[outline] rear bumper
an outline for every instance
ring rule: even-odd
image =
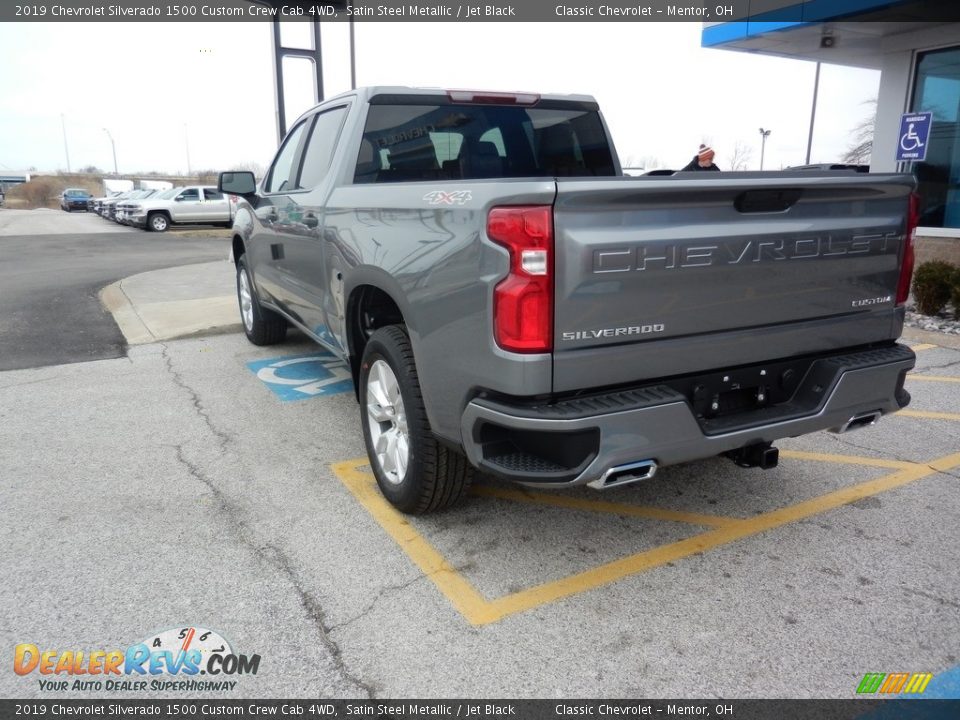
[[[703,458],[757,443],[765,443],[827,429],[844,429],[853,418],[876,412],[881,416],[904,408],[911,398],[903,388],[905,375],[915,364],[915,354],[903,345],[827,356],[815,359],[790,401],[711,420],[696,416],[685,395],[664,384],[640,387],[546,404],[478,398],[468,404],[462,416],[461,427],[464,448],[471,462],[482,470],[517,482],[558,486],[588,484],[599,480],[613,468],[651,460],[661,467]]]

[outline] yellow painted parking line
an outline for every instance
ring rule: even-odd
[[[779,454],[781,458],[786,458],[821,462],[896,469],[904,469],[914,467],[914,463],[886,459],[823,453],[817,453],[787,450],[781,450]]]
[[[947,472],[960,466],[960,452],[958,452],[926,463],[929,467],[941,472]]]
[[[928,411],[908,410],[901,410],[896,413],[897,416],[930,419],[942,419],[947,420],[960,421],[960,414]]]
[[[358,500],[423,572],[447,598],[456,609],[473,624],[484,624],[500,619],[493,614],[488,601],[410,524],[408,518],[391,506],[381,493],[375,482],[371,482],[372,474],[359,471],[357,467],[367,464],[366,458],[338,463],[332,466],[335,473]]]
[[[908,375],[908,381],[920,381],[943,382],[960,383],[960,377],[954,376],[936,376],[917,374],[912,373]]]
[[[336,475],[381,526],[390,535],[460,613],[473,625],[483,625],[501,620],[508,616],[599,587],[647,570],[840,507],[863,498],[904,486],[940,471],[947,471],[960,466],[960,452],[922,464],[838,455],[785,451],[780,455],[797,459],[892,468],[897,468],[895,472],[798,503],[742,520],[734,521],[692,537],[628,556],[561,579],[544,583],[492,600],[487,599],[414,528],[406,517],[390,506],[380,493],[371,474],[358,470],[367,460],[361,459],[339,463],[332,466]]]
[[[919,352],[939,347],[938,345],[928,343],[918,344],[919,345],[910,346],[910,349],[915,352]]]
[[[645,571],[814,515],[866,497],[916,481],[934,473],[930,467],[917,465],[879,478],[846,488],[791,506],[752,517],[736,524],[716,529],[676,542],[623,558],[559,580],[546,583],[492,601],[497,619],[611,583],[641,572]]]
[[[518,488],[505,488],[486,486],[477,486],[470,491],[473,495],[575,510],[613,514],[624,516],[672,521],[711,527],[720,527],[739,522],[737,518],[672,510],[649,506],[644,506],[589,499],[567,495],[535,491]]]

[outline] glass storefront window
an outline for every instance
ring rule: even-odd
[[[923,202],[920,226],[960,228],[960,47],[923,53],[919,54],[912,112],[932,112],[933,120],[925,162],[913,164]]]

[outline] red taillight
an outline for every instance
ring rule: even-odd
[[[494,288],[494,336],[498,345],[506,350],[516,352],[548,352],[552,349],[553,273],[553,231],[551,206],[515,206],[494,208],[489,211],[487,222],[487,235],[493,241],[507,248],[510,254],[510,268],[508,276]]]
[[[453,103],[471,103],[531,106],[538,103],[540,98],[539,94],[523,92],[497,92],[466,90],[448,90],[447,95]]]
[[[909,197],[903,256],[901,265],[896,297],[896,304],[901,305],[907,302],[910,289],[914,264],[914,249],[913,242],[915,231],[919,223],[920,207],[920,198],[916,193],[912,193]]]

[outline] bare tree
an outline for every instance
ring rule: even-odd
[[[728,162],[729,170],[734,171],[742,171],[747,169],[752,156],[752,147],[738,140],[728,156]]]
[[[641,166],[648,170],[658,169],[664,167],[664,165],[661,159],[655,156],[647,155],[641,159]]]
[[[647,171],[663,167],[663,162],[657,157],[649,155],[638,158],[631,154],[626,157],[622,164],[622,168],[630,170],[642,170]]]
[[[262,178],[265,173],[265,168],[261,163],[254,161],[249,161],[237,163],[230,167],[231,170],[246,170],[254,173],[256,178]]]
[[[854,126],[851,132],[852,141],[842,159],[845,163],[856,164],[869,164],[871,160],[873,140],[874,136],[877,99],[873,98],[862,103],[870,107],[870,112]]]

